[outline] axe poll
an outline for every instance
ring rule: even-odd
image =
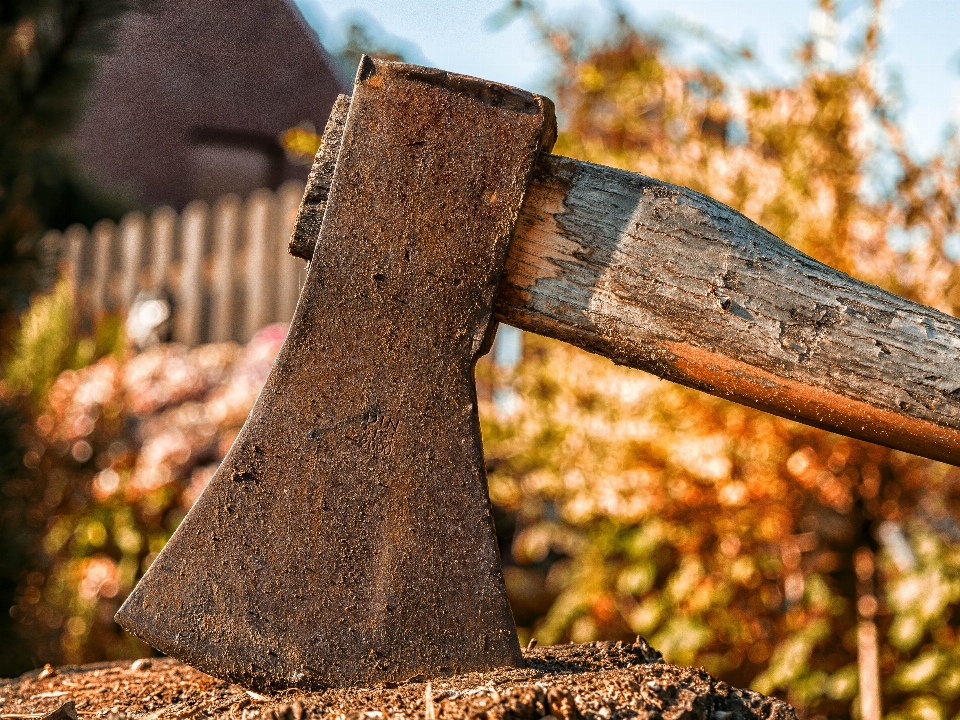
[[[487,349],[497,320],[565,341],[661,377],[788,418],[950,463],[960,464],[960,321],[844,275],[795,250],[739,213],[705,195],[643,176],[549,154],[556,126],[550,100],[513,88],[436,70],[363,58],[351,99],[341,96],[333,108],[298,215],[290,250],[311,263],[287,340],[243,429],[204,493],[117,614],[121,625],[159,649],[214,675],[258,688],[341,686],[455,673],[523,662],[503,585],[487,496],[473,376],[473,363]]]

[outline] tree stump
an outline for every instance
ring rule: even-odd
[[[483,720],[532,720],[551,717],[557,720],[614,720],[621,717],[660,720],[797,720],[794,710],[784,702],[747,690],[734,689],[701,669],[682,668],[662,662],[661,655],[642,640],[634,644],[605,642],[526,649],[524,654],[528,667],[499,669],[428,681],[416,676],[402,683],[385,683],[369,688],[330,689],[318,692],[285,691],[265,696],[211,677],[170,658],[126,661],[34,671],[14,680],[0,681],[0,720],[41,719],[72,701],[79,719],[130,720],[188,719],[209,717],[237,720],[308,720],[330,718],[382,720],[460,718]]]

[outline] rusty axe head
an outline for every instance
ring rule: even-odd
[[[492,307],[513,228],[537,153],[554,142],[555,126],[550,100],[505,86],[425,68],[364,58],[359,68],[319,234],[294,319],[265,386],[236,441],[204,493],[117,614],[120,624],[153,646],[208,673],[257,688],[342,686],[523,663],[503,584],[486,487],[472,368],[493,335]]]

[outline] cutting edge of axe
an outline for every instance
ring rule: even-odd
[[[611,360],[711,394],[813,426],[960,466],[960,320],[853,278],[805,255],[730,207],[698,192],[626,171],[545,153],[540,154],[515,229],[495,307],[495,318],[525,330],[565,341]],[[289,248],[292,255],[311,260],[339,147],[339,138],[351,98],[341,95],[333,108],[308,183]]]

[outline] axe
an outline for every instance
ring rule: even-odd
[[[432,69],[362,58],[351,99],[341,97],[334,108],[301,205],[290,249],[311,262],[294,318],[267,382],[236,441],[201,497],[118,612],[118,623],[150,644],[210,674],[257,689],[361,685],[524,664],[503,583],[488,500],[473,375],[474,363],[490,346],[497,320],[550,336],[673,381],[805,423],[954,464],[960,463],[960,321],[846,276],[800,253],[729,207],[696,192],[639,175],[549,154],[556,135],[552,103],[546,98],[502,85]]]

